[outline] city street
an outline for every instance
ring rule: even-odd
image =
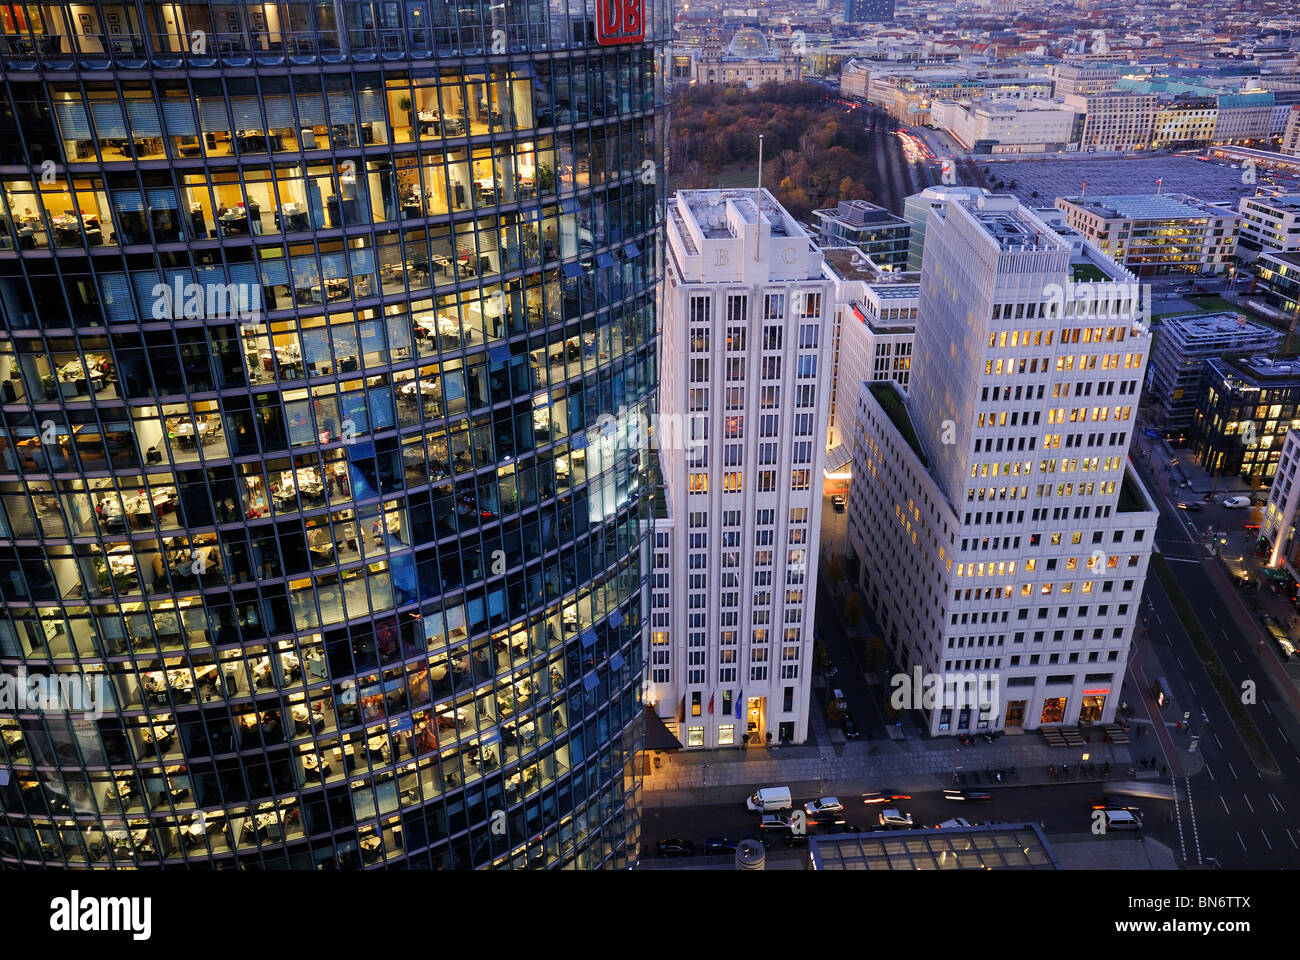
[[[1138,642],[1141,689],[1153,716],[1156,711],[1149,684],[1158,676],[1167,677],[1172,687],[1172,705],[1166,708],[1164,726],[1156,729],[1177,770],[1188,758],[1189,736],[1199,736],[1200,769],[1179,783],[1183,793],[1184,838],[1191,863],[1214,857],[1223,867],[1295,866],[1300,863],[1300,830],[1291,811],[1300,809],[1300,726],[1296,720],[1297,693],[1271,644],[1266,644],[1258,619],[1202,544],[1199,528],[1228,529],[1242,524],[1244,511],[1231,511],[1212,504],[1190,518],[1174,506],[1177,499],[1200,498],[1202,491],[1178,486],[1171,495],[1158,446],[1153,457],[1157,479],[1141,454],[1134,458],[1161,512],[1155,541],[1235,689],[1252,684],[1258,700],[1246,707],[1281,772],[1261,772],[1250,757],[1157,576],[1148,576],[1145,606],[1148,635]],[[1173,727],[1190,713],[1190,727],[1182,732]]]

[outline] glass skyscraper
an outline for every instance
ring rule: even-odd
[[[649,489],[638,424],[653,401],[662,129],[660,61],[666,6],[646,4],[643,41],[628,10],[570,0],[211,3],[93,2],[0,5],[0,182],[0,665],[9,702],[0,702],[0,862],[10,865],[356,868],[623,867],[638,847],[644,557]],[[81,703],[21,695],[44,684],[84,691]]]

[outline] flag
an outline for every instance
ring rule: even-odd
[[[711,694],[711,695],[708,707],[708,712],[711,716],[714,712],[714,704],[715,694]]]
[[[737,719],[743,719],[743,705],[744,701],[743,694],[743,690],[738,691],[735,715]]]

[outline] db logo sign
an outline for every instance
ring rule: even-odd
[[[643,0],[596,0],[596,24],[597,42],[601,45],[616,45],[645,41],[645,26],[643,14]]]

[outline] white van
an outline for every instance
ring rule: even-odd
[[[1141,822],[1131,811],[1120,809],[1105,809],[1106,830],[1137,830],[1141,828]]]
[[[793,805],[789,787],[762,787],[747,799],[747,808],[752,811],[763,812],[769,812],[792,809]]]

